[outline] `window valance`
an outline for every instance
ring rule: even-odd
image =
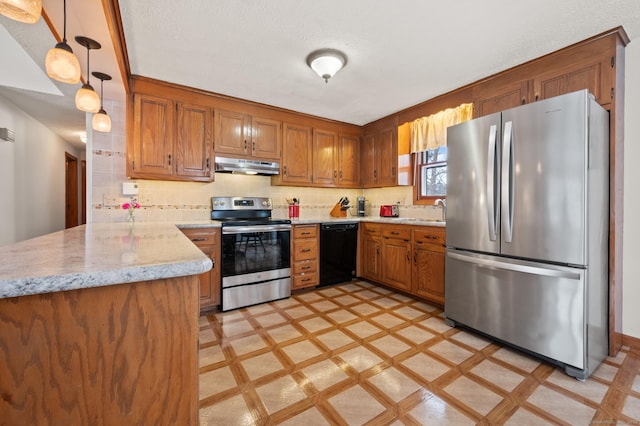
[[[466,103],[454,108],[449,108],[431,115],[417,119],[410,123],[411,135],[410,134],[411,150],[412,153],[421,152],[431,149],[435,149],[442,146],[446,146],[446,130],[449,126],[463,122],[472,118],[473,110],[472,103]]]

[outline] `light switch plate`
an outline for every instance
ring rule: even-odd
[[[122,187],[122,191],[123,195],[137,195],[138,193],[138,186],[137,182],[123,182]]]

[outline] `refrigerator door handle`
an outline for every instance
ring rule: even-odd
[[[453,259],[475,264],[482,267],[492,268],[536,275],[577,280],[581,280],[581,273],[577,271],[573,271],[564,269],[544,268],[523,264],[511,263],[461,254],[448,251],[447,256]]]
[[[502,162],[501,197],[502,236],[505,242],[512,242],[513,218],[513,195],[514,188],[513,163],[512,148],[513,150],[512,133],[512,121],[505,122],[503,137]]]
[[[496,231],[497,225],[497,210],[495,204],[495,199],[496,195],[494,191],[496,179],[496,163],[495,159],[496,155],[496,149],[497,125],[491,125],[490,127],[489,138],[487,172],[487,207],[489,230],[489,237],[491,241],[495,241],[497,237]]]

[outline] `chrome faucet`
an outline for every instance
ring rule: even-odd
[[[436,199],[434,203],[434,206],[438,207],[438,206],[442,205],[442,221],[444,222],[446,219],[446,200],[442,199]]]

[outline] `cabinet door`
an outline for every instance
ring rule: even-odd
[[[529,99],[529,81],[526,80],[509,84],[504,84],[500,81],[493,84],[479,85],[476,90],[480,91],[474,98],[474,110],[473,112],[474,118],[498,112],[527,103]]]
[[[376,149],[375,147],[377,138],[375,134],[370,134],[368,135],[364,135],[361,147],[361,175],[363,187],[368,188],[375,187],[377,183],[376,158]]]
[[[610,56],[598,57],[578,63],[573,63],[561,68],[554,69],[553,71],[536,76],[533,81],[534,93],[534,100],[541,100],[583,89],[588,89],[590,93],[594,95],[599,104],[604,105],[611,102],[611,69]]]
[[[435,249],[428,245],[424,245],[414,244],[413,260],[414,264],[413,273],[413,293],[418,296],[425,298],[440,304],[444,305],[444,281],[445,261],[444,246],[441,250]]]
[[[312,150],[313,160],[313,183],[329,186],[333,186],[337,180],[338,174],[337,165],[335,160],[336,156],[337,134],[333,132],[317,129],[313,129],[313,146]]]
[[[242,113],[222,110],[216,110],[215,141],[215,154],[231,154],[239,156],[246,157],[250,155],[250,142],[247,137],[248,128],[250,117]]]
[[[381,268],[381,237],[375,237],[365,236],[362,241],[364,246],[362,251],[364,258],[362,265],[363,267],[363,277],[376,281],[380,281],[382,277]]]
[[[342,135],[338,145],[338,183],[340,186],[351,187],[359,187],[360,183],[359,163],[360,141],[359,137],[356,136]]]
[[[391,238],[383,238],[382,247],[382,282],[389,285],[404,291],[410,291],[411,287],[412,268],[411,261],[411,246],[410,242],[404,240]]]
[[[393,127],[380,131],[378,140],[376,146],[376,155],[380,162],[380,166],[378,172],[378,184],[381,186],[397,186],[397,163],[398,159],[397,154],[397,128]]]
[[[284,139],[281,177],[282,183],[311,183],[312,157],[312,151],[311,128],[309,127],[285,123],[284,126]]]
[[[282,139],[282,124],[280,121],[257,117],[252,117],[252,130],[251,139],[252,143],[251,150],[252,156],[257,158],[279,160],[281,151]]]
[[[183,103],[178,103],[178,126],[176,152],[177,160],[177,174],[181,176],[198,177],[213,179],[213,170],[211,166],[211,132],[212,114],[211,109],[203,106]]]
[[[133,153],[131,168],[134,176],[139,174],[164,175],[172,175],[174,167],[173,149],[174,133],[174,104],[171,100],[147,95],[135,94],[134,99],[134,116],[132,145]]]
[[[214,229],[186,228],[181,231],[201,250],[212,260],[213,265],[211,270],[198,276],[200,287],[200,308],[203,309],[220,304],[220,291],[221,275],[219,263],[221,260],[221,253],[220,230]]]

